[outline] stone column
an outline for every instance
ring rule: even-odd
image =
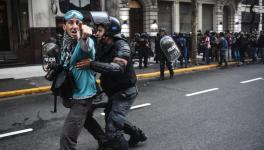
[[[217,27],[216,22],[217,22],[216,15],[217,17],[216,13],[217,9],[217,5],[215,3],[213,10],[213,31],[217,31]]]
[[[157,25],[158,23],[158,9],[157,2],[153,3],[155,4],[149,3],[145,3],[145,5],[143,10],[144,20],[143,19],[144,23],[144,31],[150,33],[151,36],[155,36],[157,32],[158,31],[152,31],[150,28],[151,24],[156,20]]]
[[[223,32],[223,4],[222,4],[218,2],[216,5],[216,32]]]
[[[129,27],[129,23],[130,25],[129,18],[129,12],[130,8],[120,8],[120,14],[119,12],[121,27],[121,33],[122,33],[127,37],[129,37],[129,32],[130,34]]]
[[[263,30],[262,29],[263,24],[262,23],[263,19],[262,21],[262,15],[263,17],[262,11],[259,11],[260,17],[259,27],[259,31]],[[262,5],[263,5],[262,0],[260,0],[259,3],[259,7],[262,8],[263,8]]]
[[[234,16],[234,32],[240,32],[241,30],[241,12],[239,11],[237,11]]]
[[[234,16],[235,18],[234,32],[241,32],[242,26],[242,11],[243,7],[242,9],[241,4],[238,4],[237,9]]]
[[[173,31],[171,32],[174,32],[179,33],[180,31],[180,7],[179,0],[177,0],[173,2],[172,17],[172,27]]]
[[[102,11],[105,11],[105,1],[107,0],[100,0],[101,7]]]

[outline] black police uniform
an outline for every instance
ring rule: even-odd
[[[155,44],[157,52],[160,58],[159,57],[160,61],[160,80],[164,80],[164,77],[165,63],[170,73],[170,78],[173,78],[174,73],[173,70],[172,64],[166,57],[162,51],[159,42],[160,44],[160,41],[163,36],[159,36],[159,38],[156,42],[158,43]]]
[[[106,133],[109,139],[109,143],[114,150],[124,150],[128,149],[128,143],[124,137],[123,132],[128,133],[131,137],[129,141],[131,145],[136,144],[137,142],[146,140],[144,133],[139,129],[132,125],[126,120],[126,116],[138,93],[136,85],[137,80],[135,72],[133,67],[130,48],[126,40],[120,34],[116,34],[113,38],[114,40],[114,44],[108,45],[102,43],[101,42],[97,48],[97,61],[92,61],[90,68],[95,71],[101,73],[100,79],[101,81],[101,86],[104,91],[109,99],[109,103],[105,110],[106,118]],[[113,63],[114,58],[120,58],[124,59],[128,62],[126,66],[121,63],[117,62]]]
[[[139,41],[139,67],[141,70],[142,66],[142,60],[143,58],[143,62],[145,69],[148,65],[148,60],[150,48],[150,43],[148,37],[149,36],[145,33],[142,33]]]

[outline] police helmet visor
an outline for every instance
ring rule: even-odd
[[[82,21],[84,17],[83,16],[81,12],[75,10],[71,10],[67,12],[66,12],[64,16],[64,19],[67,21],[73,18],[75,18]]]
[[[109,16],[107,12],[102,11],[98,12],[100,11],[91,11],[90,14],[91,16],[92,24],[97,25],[101,24],[105,25],[110,23],[110,21]]]

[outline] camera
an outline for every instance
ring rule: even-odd
[[[63,69],[62,65],[58,64],[55,62],[54,63],[50,63],[47,67],[48,71],[46,75],[44,76],[46,80],[47,79],[49,81],[53,81],[56,77],[58,73],[60,73]]]
[[[49,70],[45,76],[44,75],[45,79],[47,79],[49,81],[53,81],[55,79],[56,75],[56,71],[54,69],[50,69],[52,70]]]

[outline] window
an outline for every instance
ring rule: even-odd
[[[13,16],[13,21],[16,26],[17,35],[18,39],[18,47],[20,48],[27,47],[30,43],[29,25],[28,8],[28,1],[26,0],[20,0],[16,1],[12,1],[13,8],[12,6],[12,8],[14,13],[12,14]]]
[[[242,12],[242,23],[251,23],[251,22],[253,18],[251,17],[253,17],[252,13],[248,12]],[[256,13],[255,14],[254,23],[259,23],[260,21],[260,14]]]
[[[258,5],[259,5],[259,0],[242,0],[242,4],[253,5],[251,4]]]
[[[60,10],[64,13],[65,13],[69,10],[73,9],[78,10],[84,14],[84,16],[88,16],[86,15],[90,12],[88,11],[99,11],[101,10],[100,1],[98,0],[59,0],[59,2]]]
[[[241,20],[242,31],[247,32],[249,32],[253,30],[258,30],[258,28],[260,20],[260,14],[256,13],[255,12],[255,16],[254,20],[251,19],[253,19],[252,13],[248,12],[242,12],[242,22]],[[253,23],[251,22],[253,21]]]

